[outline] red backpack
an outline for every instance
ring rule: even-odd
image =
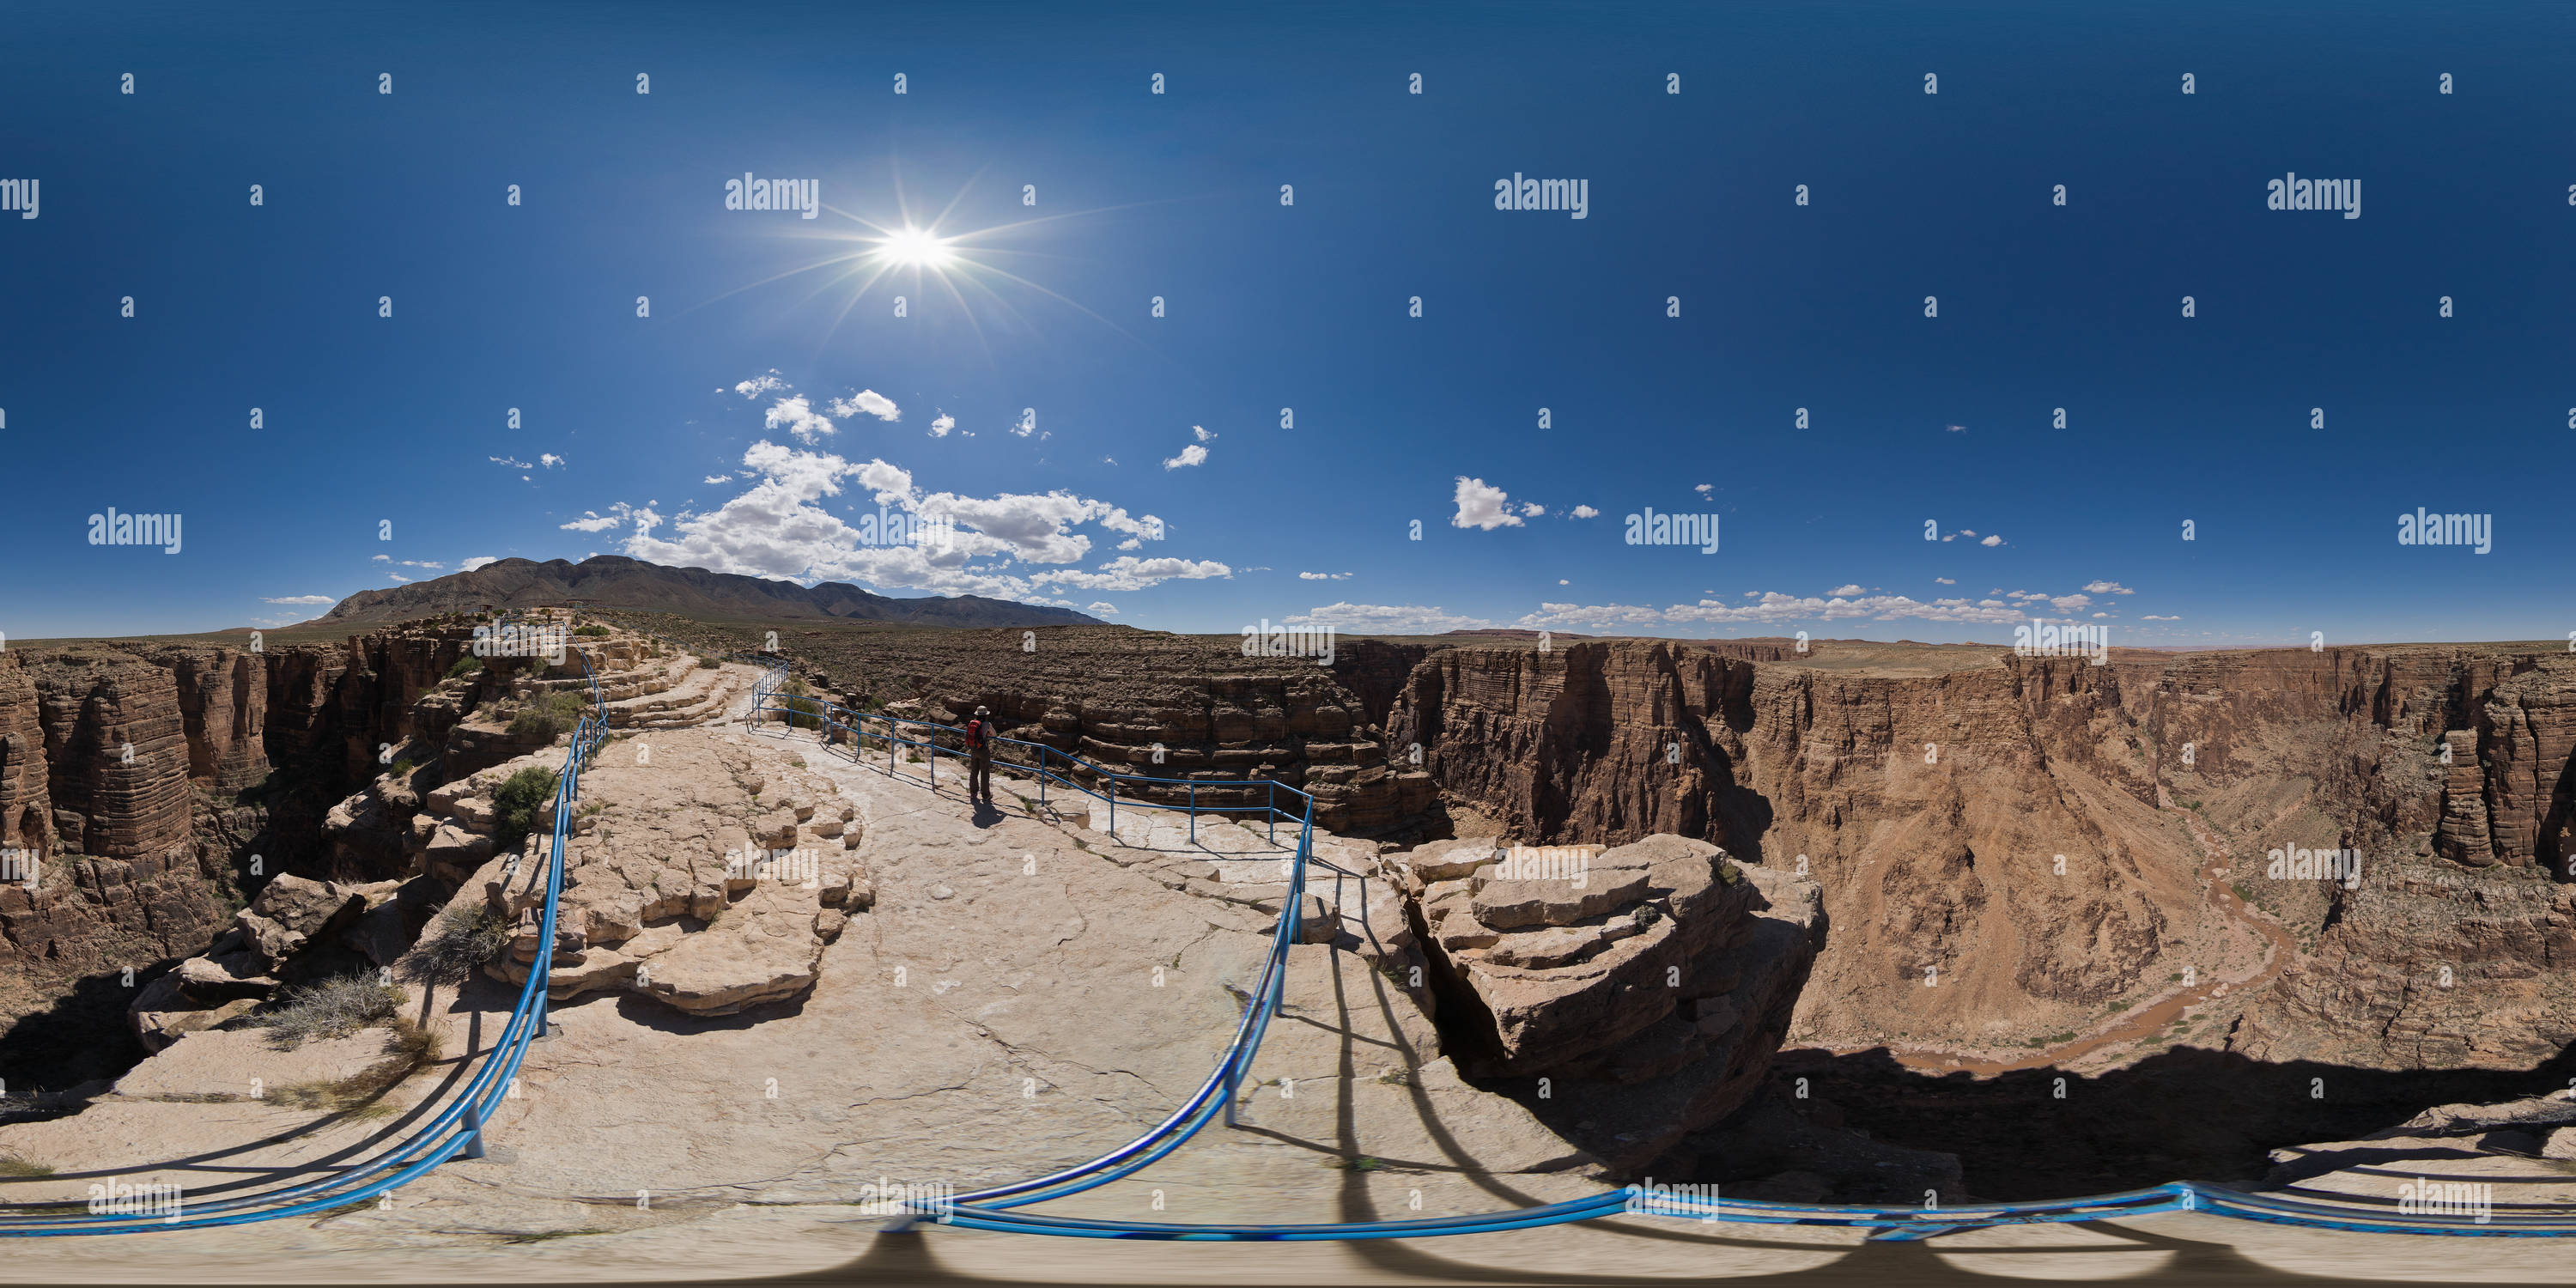
[[[982,748],[986,743],[986,732],[984,723],[981,719],[970,720],[966,728],[967,742],[970,748]]]

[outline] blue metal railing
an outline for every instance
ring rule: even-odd
[[[607,736],[604,705],[600,705],[593,673],[594,710],[577,724],[556,788],[553,825],[546,856],[546,889],[535,959],[503,1033],[462,1092],[419,1129],[374,1158],[313,1182],[194,1205],[181,1204],[173,1214],[142,1217],[125,1214],[31,1214],[26,1209],[59,1209],[63,1203],[0,1205],[0,1236],[94,1235],[227,1226],[322,1213],[377,1199],[454,1157],[482,1157],[484,1124],[511,1092],[530,1040],[543,1033],[566,849],[579,796],[579,777]],[[585,672],[592,671],[586,654],[582,659]],[[147,1175],[166,1169],[144,1168]]]

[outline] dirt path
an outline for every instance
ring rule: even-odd
[[[1890,1047],[1892,1057],[1907,1069],[1935,1073],[1967,1072],[1980,1078],[2029,1069],[2061,1066],[2094,1052],[2120,1044],[2150,1040],[2188,1009],[2264,986],[2279,975],[2296,950],[2295,941],[2286,929],[2247,906],[2226,880],[2232,857],[2225,843],[2215,836],[2197,814],[2184,809],[2180,815],[2205,853],[2213,856],[2205,876],[2204,897],[2223,916],[2258,933],[2270,948],[2257,970],[2235,978],[2212,976],[2139,1009],[2123,1013],[2115,1022],[2065,1043],[2010,1060],[1981,1060],[1932,1047]],[[1877,1048],[1849,1048],[1836,1054],[1852,1054]]]

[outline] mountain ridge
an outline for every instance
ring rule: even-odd
[[[581,562],[511,558],[427,581],[352,593],[307,625],[384,623],[458,611],[581,603],[594,607],[768,618],[805,618],[961,627],[1108,625],[1100,619],[1069,609],[967,595],[901,599],[878,595],[848,583],[822,582],[808,588],[789,581],[661,565],[617,555],[595,555]]]

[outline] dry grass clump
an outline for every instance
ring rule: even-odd
[[[252,1025],[269,1029],[271,1044],[281,1050],[294,1049],[307,1040],[343,1037],[394,1019],[405,994],[362,973],[326,979],[318,983],[289,990],[272,1010],[252,1017]]]

